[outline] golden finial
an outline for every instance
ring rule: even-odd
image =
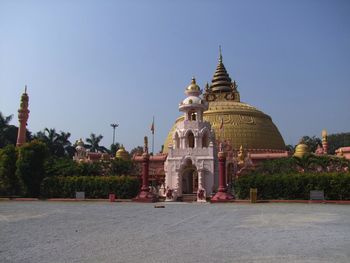
[[[324,128],[322,131],[322,140],[325,141],[327,140],[327,132]]]
[[[222,62],[222,52],[221,45],[219,45],[219,62]]]
[[[194,75],[192,78],[191,84],[196,84],[196,80]]]

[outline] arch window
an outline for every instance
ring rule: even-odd
[[[207,148],[209,145],[209,139],[208,132],[206,132],[203,134],[202,141],[202,146],[203,148]]]
[[[175,147],[176,149],[180,148],[180,139],[177,132],[175,134]]]
[[[186,138],[187,140],[187,146],[190,148],[194,148],[194,135],[192,131],[189,131],[187,134]]]

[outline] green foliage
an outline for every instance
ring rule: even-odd
[[[48,149],[45,143],[37,140],[32,141],[23,145],[19,148],[18,158],[16,164],[17,167],[16,174],[24,183],[24,191],[25,195],[32,197],[37,197],[40,193],[40,185],[42,180],[45,176],[44,164],[48,156]]]
[[[21,181],[16,174],[16,159],[17,161],[16,151],[15,147],[11,144],[0,150],[0,196],[10,196],[22,194],[21,193],[23,186]]]
[[[130,175],[132,174],[134,170],[134,166],[132,162],[133,161],[127,161],[120,159],[114,159],[116,160],[112,160],[111,163],[109,174],[112,175]]]
[[[111,144],[110,149],[110,154],[113,156],[115,156],[117,151],[119,150],[120,146],[120,145],[118,142],[114,144]]]
[[[96,134],[92,133],[90,134],[90,138],[86,138],[87,145],[85,146],[92,152],[99,152],[97,151],[104,152],[108,152],[108,150],[104,147],[99,145],[101,141],[103,138],[103,136],[101,135],[96,136]]]
[[[143,153],[143,146],[138,146],[134,148],[130,151],[130,156],[133,156],[134,154],[138,155],[142,155]]]
[[[313,154],[309,154],[301,158],[293,157],[276,159],[272,160],[268,160],[261,163],[253,172],[255,174],[266,174],[289,173],[296,173],[301,171],[306,172],[337,172],[344,171],[346,167],[350,168],[350,161],[345,159],[332,156],[317,156]]]
[[[94,163],[79,163],[78,166],[78,171],[77,175],[84,176],[98,176],[103,175],[103,170],[104,172],[103,165],[105,163],[96,162],[92,162]]]
[[[41,131],[37,133],[34,137],[39,140],[45,143],[47,146],[51,155],[58,157],[72,157],[74,154],[75,150],[71,143],[69,139],[71,135],[69,132],[65,133],[67,132],[60,131],[60,133],[57,133],[55,129],[51,129],[45,128],[44,131]]]
[[[272,174],[268,175],[260,174],[253,174],[239,177],[235,183],[235,189],[237,196],[241,199],[245,199],[249,198],[249,194],[250,188],[258,188],[258,198],[263,200],[274,199],[309,199],[309,194],[311,190],[324,190],[325,198],[329,200],[350,200],[350,173],[302,173],[304,174],[299,173],[289,174],[281,173],[279,174]]]
[[[68,176],[81,175],[80,173],[81,169],[79,168],[79,164],[73,160],[68,158],[63,158],[51,157],[46,161],[45,166],[45,172],[46,176],[50,177],[55,176]]]
[[[134,177],[122,176],[118,177],[114,176],[93,176],[89,177],[85,176],[74,176],[64,177],[58,176],[60,177],[49,177],[44,179],[41,186],[41,191],[44,197],[49,198],[75,198],[75,191],[84,191],[87,198],[107,198],[109,193],[115,193],[118,198],[131,198],[136,196],[139,189],[139,182],[138,178]]]
[[[332,134],[328,136],[328,150],[330,154],[334,154],[337,149],[341,147],[343,147],[350,146],[350,132],[346,133]]]
[[[307,145],[310,152],[315,152],[315,149],[316,151],[318,145],[322,145],[322,143],[321,139],[315,136],[310,137],[308,136],[303,136],[302,139],[303,142]]]

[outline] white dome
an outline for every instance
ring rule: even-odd
[[[182,105],[200,104],[203,104],[203,102],[201,98],[196,96],[189,96],[183,100],[181,104]]]

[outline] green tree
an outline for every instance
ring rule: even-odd
[[[350,146],[350,132],[346,133],[344,133],[332,134],[328,136],[328,150],[329,154],[334,154],[337,149],[341,147]]]
[[[58,157],[62,157],[67,156],[71,157],[73,156],[75,151],[74,148],[69,140],[71,134],[68,132],[59,131],[61,133],[57,133],[55,129],[50,129],[46,128],[42,131],[38,132],[35,136],[35,138],[45,143],[48,147],[50,154]]]
[[[134,154],[139,155],[141,155],[143,152],[143,148],[142,146],[138,146],[134,148],[130,151],[130,154],[131,158]]]
[[[17,169],[15,174],[24,182],[24,191],[27,196],[36,197],[40,195],[40,185],[42,181],[45,176],[45,169],[44,165],[47,158],[49,154],[47,145],[39,140],[34,140],[30,142],[23,145],[19,148],[18,157],[16,164]]]
[[[94,152],[101,151],[105,151],[105,147],[102,147],[99,145],[103,137],[104,136],[100,135],[96,136],[96,134],[92,133],[90,134],[90,138],[86,138],[87,146],[90,150],[90,151]]]
[[[322,145],[322,143],[321,139],[315,136],[310,137],[308,136],[303,136],[302,139],[303,142],[307,145],[310,152],[315,152],[317,148],[318,145]]]
[[[131,175],[134,170],[134,167],[132,161],[128,161],[120,159],[116,159],[111,161],[110,171],[110,175]]]
[[[116,153],[119,149],[120,148],[120,144],[118,142],[114,144],[111,144],[110,150],[110,154],[113,156],[115,156]]]
[[[22,186],[23,188],[21,181],[16,174],[16,150],[14,146],[10,144],[6,146],[2,149],[0,149],[0,195],[4,195],[8,196],[17,195],[21,194]]]

